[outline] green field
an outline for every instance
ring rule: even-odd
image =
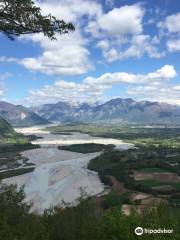
[[[147,191],[149,188],[149,190],[151,189],[152,191],[153,187],[159,187],[168,186],[173,187],[171,188],[177,190],[175,191],[180,191],[180,181],[179,183],[169,182],[164,182],[153,180],[137,180],[139,181],[135,181],[135,185],[136,183],[140,188],[142,185],[142,188],[147,188]]]
[[[168,170],[164,168],[159,168],[155,167],[153,168],[143,168],[138,170],[138,171],[148,173],[152,173],[157,172],[155,173],[160,172],[158,173],[164,172],[168,172],[166,171],[170,172],[170,169],[168,169]]]

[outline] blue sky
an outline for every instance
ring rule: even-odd
[[[12,41],[0,34],[0,96],[1,100],[5,100],[16,104],[36,105],[61,101],[75,102],[99,102],[118,97],[130,97],[137,100],[145,100],[166,102],[174,104],[180,104],[180,63],[179,59],[180,53],[180,0],[148,0],[144,1],[122,0],[108,0],[104,1],[86,0],[43,0],[38,3],[44,14],[51,13],[58,18],[69,22],[70,21],[76,26],[76,32],[57,37],[57,41],[50,41],[41,34],[29,35],[23,36]]]

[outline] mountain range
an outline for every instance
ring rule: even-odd
[[[130,98],[124,99],[116,98],[101,104],[90,105],[87,103],[83,103],[74,105],[66,102],[60,102],[53,104],[46,104],[39,106],[28,108],[21,105],[15,105],[10,103],[4,102],[0,102],[0,116],[6,120],[14,126],[30,126],[35,125],[46,124],[52,122],[74,122],[95,123],[99,122],[110,123],[123,123],[146,124],[151,124],[149,123],[160,124],[167,123],[180,124],[180,106],[163,103],[146,101],[136,101]]]
[[[47,104],[36,107],[31,108],[35,113],[51,122],[57,122],[78,121],[87,123],[92,122],[102,122],[137,123],[137,124],[150,123],[158,124],[165,123],[175,123],[180,124],[180,106],[163,103],[146,101],[136,101],[130,98],[125,99],[117,98],[106,102],[105,103],[92,106],[87,103],[83,103],[75,106],[68,103],[63,102],[59,102],[54,104]]]
[[[29,109],[21,105],[15,105],[7,102],[1,101],[0,104],[0,117],[4,118],[7,121],[14,126],[18,127],[27,126],[38,125],[42,124],[46,124],[49,122]]]

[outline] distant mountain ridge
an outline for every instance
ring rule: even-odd
[[[55,122],[78,121],[90,123],[93,122],[110,122],[133,123],[153,123],[157,124],[162,123],[174,123],[180,124],[180,106],[172,105],[164,103],[145,101],[136,101],[130,98],[125,99],[117,98],[101,104],[92,106],[87,103],[84,103],[74,106],[68,103],[63,102],[59,102],[54,104],[47,104],[36,107],[31,108],[35,113],[49,121]]]
[[[14,126],[20,127],[21,126],[30,126],[34,125],[47,124],[48,122],[49,121],[45,119],[35,113],[29,109],[23,106],[19,105],[15,105],[7,102],[1,101],[0,104],[0,117],[4,118],[7,121]]]
[[[110,123],[116,123],[153,124],[167,124],[171,123],[176,124],[180,124],[180,106],[172,105],[164,103],[145,101],[136,101],[130,98],[124,99],[116,98],[101,104],[90,105],[86,102],[79,104],[73,105],[69,103],[65,102],[60,102],[53,104],[46,104],[39,106],[28,108],[21,105],[16,105],[9,103],[1,101],[0,104],[0,116],[6,120],[14,126],[21,127],[45,124],[52,122],[74,122],[95,123],[99,122]]]

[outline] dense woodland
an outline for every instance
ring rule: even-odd
[[[113,145],[98,144],[92,143],[88,143],[86,144],[76,144],[65,146],[61,146],[57,147],[61,150],[64,150],[76,152],[83,153],[89,153],[98,152],[102,151],[106,149],[107,151],[112,149],[115,146]]]

